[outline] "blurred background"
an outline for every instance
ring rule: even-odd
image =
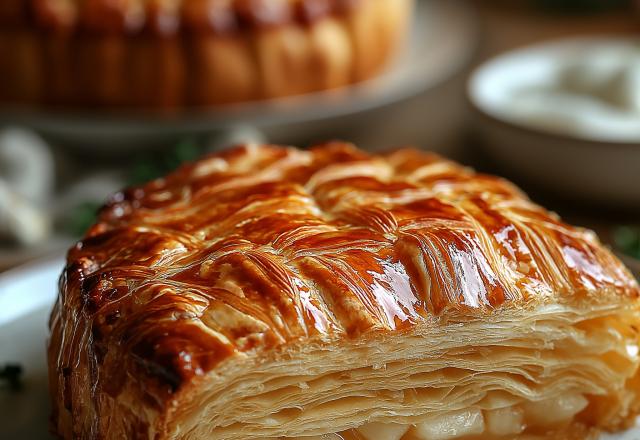
[[[409,144],[439,153],[486,172],[501,174],[521,186],[534,200],[555,211],[568,221],[594,229],[635,271],[640,268],[640,3],[628,0],[417,0],[403,45],[386,62],[383,70],[362,82],[337,89],[258,101],[178,110],[170,114],[84,106],[71,109],[34,104],[0,103],[0,271],[43,256],[62,252],[89,227],[106,196],[122,187],[153,179],[198,156],[237,142],[258,141],[306,146],[329,139],[345,139],[372,151]],[[0,25],[0,48],[19,61],[29,49],[1,38],[12,31],[7,23]],[[11,82],[6,69],[1,70],[0,81]],[[78,72],[66,71],[72,82]]]

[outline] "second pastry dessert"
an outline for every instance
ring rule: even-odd
[[[0,6],[0,68],[4,74],[0,86],[0,102],[5,103],[70,107],[127,107],[161,109],[207,106],[295,95],[339,87],[370,78],[380,72],[397,48],[407,29],[413,0],[125,0],[4,0]]]

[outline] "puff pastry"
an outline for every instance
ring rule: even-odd
[[[293,95],[339,87],[369,78],[379,72],[394,52],[407,27],[413,0],[1,0],[0,5],[0,70],[4,73],[0,85],[0,102],[75,107],[132,107],[158,110],[223,104]]]
[[[49,357],[53,431],[63,438],[219,439],[300,438],[380,440],[439,439],[588,438],[601,430],[618,430],[631,424],[639,409],[638,342],[639,286],[623,265],[587,230],[571,227],[532,202],[508,181],[474,172],[431,154],[407,149],[373,156],[344,143],[331,143],[306,150],[249,144],[206,157],[162,179],[113,195],[84,239],[71,249],[50,323]]]

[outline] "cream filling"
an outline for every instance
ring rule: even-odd
[[[587,399],[579,393],[562,395],[557,398],[525,403],[489,410],[474,408],[448,412],[429,417],[417,424],[368,423],[350,431],[317,436],[297,437],[298,440],[435,440],[472,439],[478,438],[491,439],[513,438],[529,430],[540,431],[568,426],[575,416],[588,405]]]

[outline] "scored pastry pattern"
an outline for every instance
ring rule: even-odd
[[[460,321],[509,305],[539,304],[554,295],[554,302],[603,301],[612,295],[637,298],[638,286],[623,266],[601,245],[590,231],[571,227],[527,199],[518,189],[503,179],[482,175],[431,154],[405,149],[382,155],[369,155],[350,145],[335,142],[304,151],[274,146],[246,145],[205,158],[166,177],[113,196],[86,237],[69,251],[68,266],[60,281],[61,294],[52,318],[54,345],[62,347],[57,361],[60,371],[78,363],[83,345],[89,344],[99,364],[126,362],[114,350],[131,353],[130,366],[157,378],[170,394],[192,376],[204,374],[229,357],[280,346],[292,341],[340,335],[350,337],[372,331],[402,330],[422,321]],[[113,378],[103,386],[116,393],[120,381]]]

